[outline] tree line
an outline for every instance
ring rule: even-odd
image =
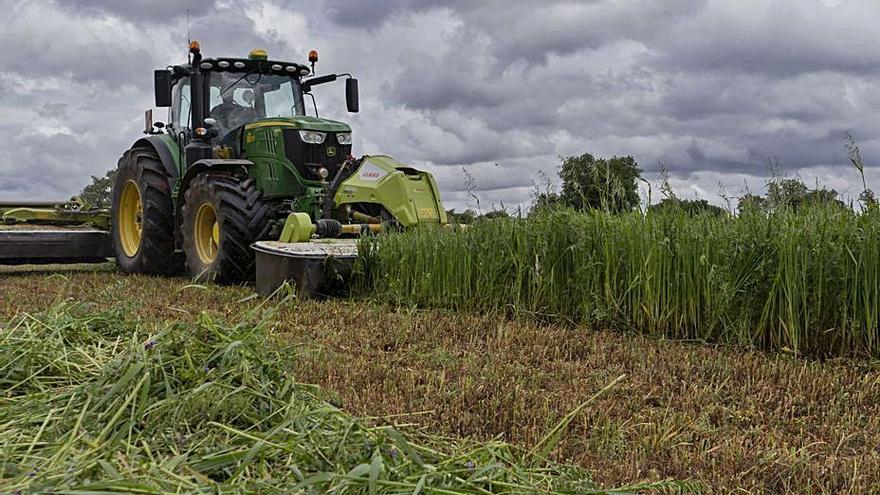
[[[615,156],[608,158],[599,158],[588,152],[577,156],[563,156],[557,172],[562,185],[557,189],[535,192],[529,211],[534,212],[547,208],[566,208],[579,211],[598,210],[616,213],[636,210],[643,207],[637,184],[641,181],[651,186],[642,176],[642,170],[633,156]],[[647,205],[647,212],[680,211],[690,215],[705,214],[720,216],[749,211],[769,212],[782,208],[796,209],[809,205],[831,205],[842,208],[847,208],[836,190],[818,186],[812,189],[798,177],[784,177],[777,174],[768,180],[765,194],[746,193],[738,198],[725,198],[729,203],[731,199],[738,199],[735,211],[732,206],[725,208],[711,203],[704,199],[689,199],[679,197],[672,189],[666,177],[662,173],[661,201]],[[873,192],[864,181],[864,168],[857,148],[848,147],[850,159],[863,179],[864,188],[857,201],[865,208],[873,208],[878,204]],[[507,214],[502,210],[480,215],[470,209],[460,213],[450,210],[450,222],[469,223],[478,218],[503,216]],[[778,163],[771,162],[771,166],[778,167]]]

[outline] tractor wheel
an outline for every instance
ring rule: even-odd
[[[112,194],[112,209],[111,232],[117,265],[122,272],[158,275],[169,275],[180,271],[182,265],[180,256],[175,255],[174,224],[174,212],[169,179],[154,149],[138,147],[128,150],[120,159]]]
[[[252,178],[243,179],[214,173],[200,175],[191,181],[186,192],[182,211],[183,221],[182,232],[187,267],[196,280],[230,284],[254,281],[255,276],[255,257],[250,245],[261,238],[267,229],[270,209],[261,199],[261,194]]]

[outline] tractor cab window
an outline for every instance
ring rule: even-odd
[[[178,131],[185,129],[190,127],[190,121],[191,117],[189,100],[190,96],[190,87],[188,78],[184,78],[177,83],[173,88],[172,103],[170,110],[171,114],[169,120],[173,128]]]
[[[267,118],[303,115],[302,95],[297,79],[288,76],[269,74],[225,72],[212,72],[210,78],[210,116],[217,121],[218,134],[221,138],[229,132],[245,124]]]
[[[297,112],[296,103],[294,96],[295,92],[292,89],[292,81],[285,81],[277,89],[264,92],[266,117],[289,117],[300,114],[302,112]]]

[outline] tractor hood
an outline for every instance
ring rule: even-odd
[[[295,116],[291,117],[282,117],[265,119],[245,125],[245,129],[254,129],[264,127],[276,126],[308,130],[327,132],[350,132],[351,130],[347,124],[337,121],[308,116]]]

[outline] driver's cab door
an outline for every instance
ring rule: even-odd
[[[172,89],[172,104],[170,108],[170,113],[169,120],[176,136],[183,132],[188,137],[191,129],[190,90],[189,77],[179,79]]]

